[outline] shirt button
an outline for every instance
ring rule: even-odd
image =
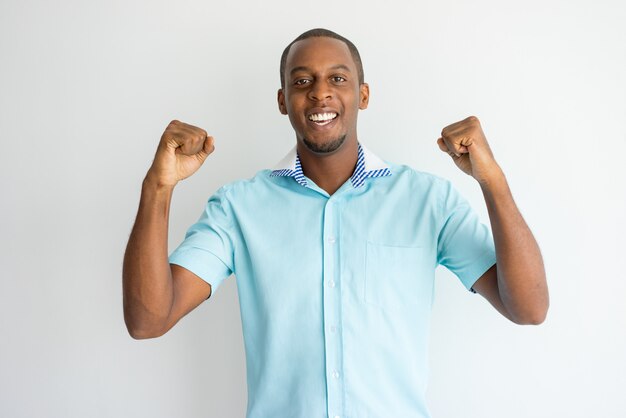
[[[336,326],[332,325],[331,327],[330,325],[330,330],[332,333],[336,332],[337,328]]]
[[[328,240],[330,243],[335,243],[336,240],[334,236],[330,236],[329,235]]]
[[[332,376],[336,379],[340,378],[339,377],[339,372],[336,370],[334,370],[332,374]]]
[[[330,280],[328,283],[328,285],[332,288],[336,287],[335,286],[335,282],[334,280]]]

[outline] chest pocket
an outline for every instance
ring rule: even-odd
[[[414,310],[418,308],[425,308],[430,309],[432,302],[432,297],[434,282],[434,266],[428,255],[428,251],[422,247],[408,247],[379,244],[368,241],[366,251],[365,286],[364,294],[365,302],[389,310]]]

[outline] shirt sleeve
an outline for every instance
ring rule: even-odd
[[[473,210],[466,199],[446,180],[443,196],[443,223],[438,237],[437,252],[438,263],[446,267],[458,277],[462,283],[469,291],[476,293],[472,286],[488,269],[496,263],[495,247],[490,229],[485,224],[481,223],[478,216]]]
[[[169,256],[169,263],[181,266],[189,270],[210,284],[212,295],[224,280],[234,272],[233,260],[234,256],[234,247],[233,242],[234,232],[231,208],[226,197],[226,191],[225,186],[216,191],[214,195],[210,197],[203,212],[197,222],[190,226],[183,241]]]

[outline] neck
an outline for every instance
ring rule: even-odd
[[[331,195],[349,179],[353,173],[357,162],[358,150],[358,144],[356,138],[346,141],[341,147],[331,154],[321,154],[315,153],[310,150],[298,140],[297,149],[301,164],[304,174],[330,195]]]

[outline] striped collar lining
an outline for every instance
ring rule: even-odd
[[[358,154],[356,167],[350,179],[354,188],[362,187],[366,178],[383,177],[392,175],[390,168],[386,163],[370,151],[365,147],[358,143]],[[275,166],[270,176],[287,176],[292,177],[301,185],[306,187],[308,182],[303,172],[296,146]]]

